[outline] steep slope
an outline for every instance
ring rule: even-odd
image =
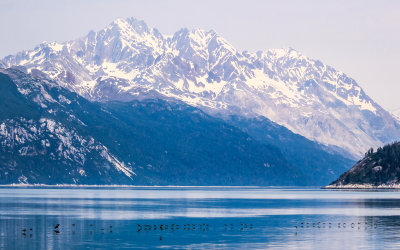
[[[392,110],[391,112],[394,118],[396,118],[399,122],[400,120],[400,108],[398,109]]]
[[[286,160],[286,156],[281,153],[278,148],[257,142],[247,134],[221,120],[211,117],[199,110],[182,103],[173,103],[160,100],[147,100],[142,102],[134,101],[125,103],[115,102],[108,103],[101,105],[120,120],[128,124],[131,129],[125,130],[118,129],[119,137],[111,137],[119,142],[115,150],[121,157],[127,161],[135,159],[138,155],[143,156],[142,162],[136,161],[135,171],[138,175],[137,182],[145,184],[154,183],[181,185],[232,185],[304,185],[314,183],[296,167],[292,167]],[[102,138],[104,129],[110,126],[105,123],[105,127],[96,131]],[[134,152],[132,146],[132,139],[135,143]]]
[[[387,145],[382,148],[378,148],[375,153],[372,148],[366,153],[364,158],[358,162],[349,170],[340,176],[341,177],[325,188],[400,188],[400,142]]]
[[[317,60],[311,59],[293,49],[275,49],[251,53],[238,51],[214,31],[192,30],[183,29],[168,37],[149,27],[142,21],[132,19],[118,19],[104,29],[97,32],[92,31],[85,37],[64,43],[43,43],[30,51],[24,51],[3,59],[2,63],[5,67],[22,66],[29,70],[38,69],[67,88],[91,100],[104,102],[111,100],[128,101],[133,99],[154,98],[171,98],[181,100],[190,105],[198,107],[210,114],[225,117],[232,115],[245,116],[249,118],[263,116],[309,139],[341,148],[355,156],[360,156],[367,148],[384,144],[399,138],[400,123],[370,98],[352,78]]]
[[[346,171],[354,164],[355,160],[348,159],[337,153],[331,152],[322,145],[307,139],[300,135],[292,133],[291,131],[284,127],[278,125],[263,117],[251,118],[247,118],[232,116],[227,122],[239,128],[240,128],[254,138],[265,144],[272,145],[280,149],[286,157],[291,165],[295,166],[302,170],[315,184],[326,185],[322,183],[329,183],[334,179],[338,178],[342,173]]]
[[[18,71],[10,70],[0,70],[0,170],[0,184],[23,183],[35,183],[56,184],[60,183],[73,184],[107,184],[111,183],[132,184],[135,173],[121,162],[100,142],[88,134],[82,133],[80,127],[85,125],[71,113],[62,109],[63,105],[81,105],[77,103],[73,103],[68,99],[69,91],[63,92],[56,84],[33,79]]]
[[[88,184],[140,184],[163,185],[303,185],[310,184],[310,180],[297,168],[290,165],[277,147],[265,145],[254,140],[247,134],[219,119],[211,117],[199,110],[182,103],[170,103],[160,100],[102,103],[92,103],[76,94],[61,87],[57,84],[42,77],[36,70],[32,76],[14,69],[0,71],[1,81],[0,153],[1,183]]]

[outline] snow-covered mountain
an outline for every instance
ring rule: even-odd
[[[317,60],[311,59],[291,48],[260,51],[254,53],[238,51],[223,38],[214,31],[181,29],[172,36],[165,36],[155,29],[149,27],[142,21],[131,19],[117,19],[104,29],[97,32],[91,31],[87,36],[64,43],[43,43],[32,50],[23,52],[4,58],[0,63],[3,67],[24,66],[27,70],[38,69],[70,89],[91,100],[104,102],[110,100],[127,100],[157,96],[178,99],[212,114],[224,117],[234,114],[250,117],[264,116],[310,139],[326,144],[340,147],[354,155],[360,155],[368,149],[400,138],[400,123],[364,93],[360,86],[354,80],[343,73]]]
[[[395,119],[396,118],[400,123],[400,108],[397,109],[393,110],[392,109],[391,113]]]

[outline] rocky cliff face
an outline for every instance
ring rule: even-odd
[[[182,29],[171,36],[162,35],[156,29],[150,28],[142,21],[131,19],[118,19],[102,30],[95,32],[91,31],[87,36],[64,43],[42,43],[32,50],[24,51],[1,60],[2,67],[23,66],[29,73],[36,68],[69,89],[91,100],[103,102],[111,100],[127,101],[135,99],[154,97],[182,100],[186,103],[200,108],[210,114],[225,117],[232,115],[246,116],[250,118],[263,116],[288,128],[294,132],[327,145],[333,145],[344,149],[354,155],[360,156],[368,148],[372,146],[376,147],[399,138],[400,125],[398,121],[366,95],[354,79],[320,61],[311,59],[294,49],[273,49],[252,53],[238,51],[215,31],[193,30]]]

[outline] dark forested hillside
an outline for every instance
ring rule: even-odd
[[[372,149],[371,149],[366,153],[364,158],[358,162],[348,171],[341,175],[339,179],[331,183],[329,187],[335,187],[357,185],[366,185],[377,186],[381,185],[385,186],[396,185],[400,185],[400,142],[397,142],[378,148],[376,152]]]

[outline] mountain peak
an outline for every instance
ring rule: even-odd
[[[190,30],[185,27],[174,34],[172,38],[172,42],[177,44],[177,47],[180,48],[188,46],[198,52],[202,50],[203,57],[208,57],[209,52],[222,49],[222,47],[234,55],[237,53],[237,50],[225,39],[221,36],[214,30],[212,29],[208,31],[203,29],[198,29],[200,28]]]
[[[287,47],[287,48],[274,49],[270,49],[263,52],[266,54],[271,54],[275,56],[277,58],[287,57],[292,58],[308,58],[305,56],[300,52],[296,50],[291,47]]]
[[[204,29],[196,28],[197,29],[192,29],[191,32],[193,34],[201,36],[213,36],[218,35],[213,29],[208,31]]]
[[[141,35],[145,33],[149,33],[152,31],[151,30],[143,20],[139,20],[135,18],[131,17],[133,18],[126,18],[128,19],[120,18],[119,18],[113,21],[108,27],[110,29],[116,29],[123,32],[133,31]]]
[[[61,51],[63,49],[64,45],[60,43],[54,42],[49,42],[45,41],[43,42],[39,45],[39,46],[43,48],[49,48],[54,51],[57,52]]]

